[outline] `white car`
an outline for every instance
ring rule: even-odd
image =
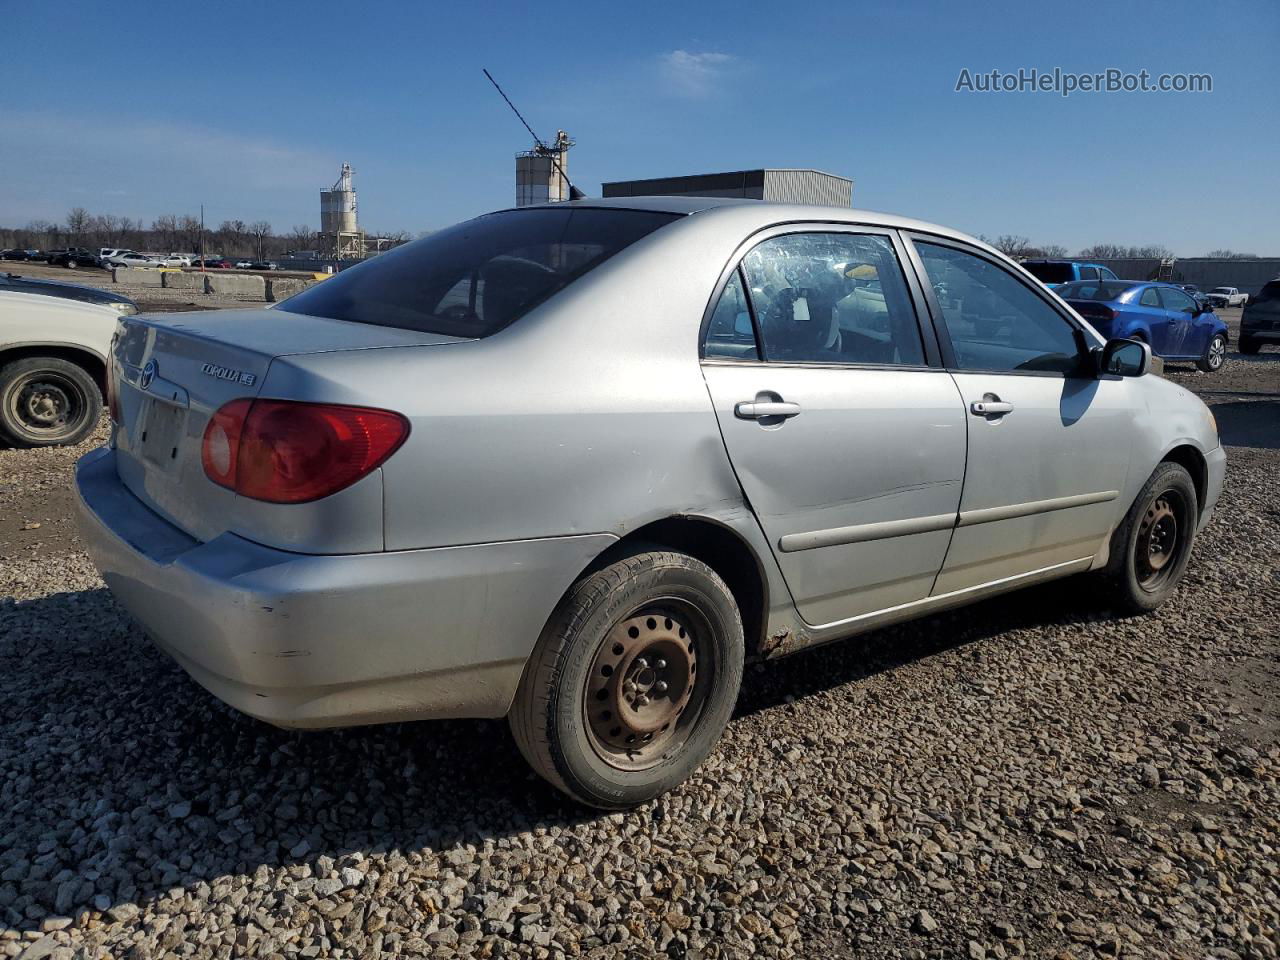
[[[102,247],[99,252],[99,259],[105,263],[113,258],[135,252],[126,248],[116,248]]]
[[[130,251],[106,258],[103,264],[109,267],[158,267],[162,265],[160,261],[150,256]]]
[[[0,291],[0,437],[15,445],[29,447],[76,443],[89,434],[98,423],[106,390],[106,362],[119,313],[110,307],[27,293]]]
[[[1249,297],[1247,293],[1242,293],[1236,287],[1220,286],[1212,289],[1205,295],[1211,304],[1216,307],[1229,307],[1244,306],[1248,301]]]
[[[235,262],[235,267],[238,269],[249,269],[252,265],[252,261],[245,259],[240,259]]]
[[[176,255],[169,255],[169,256],[154,258],[157,266],[166,267],[185,267],[190,266],[190,262],[189,258]]]
[[[165,259],[181,261],[180,266],[191,266],[193,257],[189,254],[170,252]]]

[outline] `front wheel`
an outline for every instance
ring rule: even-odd
[[[726,583],[705,563],[680,553],[657,551],[632,554],[580,579],[564,597],[544,629],[526,668],[508,719],[522,755],[540,776],[578,801],[601,809],[624,809],[651,799],[685,781],[713,748],[729,720],[741,682],[744,654],[743,629],[737,605]]]
[[[0,369],[0,435],[17,445],[31,447],[74,444],[85,438],[96,426],[103,405],[97,383],[84,368],[58,357],[28,357],[11,362]]]
[[[1219,333],[1214,335],[1206,346],[1204,354],[1197,362],[1199,369],[1205,372],[1215,372],[1221,368],[1225,360],[1227,345],[1225,336]]]
[[[1199,504],[1193,481],[1185,468],[1175,463],[1163,462],[1156,468],[1112,537],[1110,562],[1104,575],[1110,582],[1115,599],[1122,610],[1129,613],[1144,613],[1154,610],[1167,599],[1183,576],[1192,551],[1199,519]]]

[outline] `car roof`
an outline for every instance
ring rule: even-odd
[[[741,221],[737,226],[758,229],[774,224],[792,222],[824,222],[876,226],[934,234],[967,242],[990,252],[999,253],[987,244],[963,232],[924,221],[871,210],[820,205],[795,204],[739,198],[657,196],[645,197],[594,198],[509,208],[498,212],[523,211],[549,208],[634,210],[688,215],[725,217]]]

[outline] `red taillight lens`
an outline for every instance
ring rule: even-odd
[[[372,408],[266,399],[239,399],[222,406],[207,424],[202,447],[202,462],[208,478],[242,496],[274,503],[300,503],[323,498],[350,485],[380,466],[403,442],[409,434],[409,421],[397,413]]]

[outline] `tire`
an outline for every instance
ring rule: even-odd
[[[83,367],[58,357],[26,357],[0,367],[0,435],[17,446],[34,447],[75,444],[84,439],[97,425],[102,409],[102,398],[97,383]]]
[[[1174,590],[1184,573],[1193,549],[1199,518],[1199,504],[1193,481],[1186,469],[1178,464],[1164,461],[1155,470],[1112,536],[1110,561],[1103,577],[1109,584],[1114,600],[1122,612],[1137,614],[1149,612],[1160,606]],[[1159,554],[1152,541],[1159,543]]]
[[[1204,353],[1197,361],[1197,366],[1201,371],[1210,373],[1219,371],[1224,364],[1227,346],[1226,337],[1220,333],[1214,335],[1206,345]]]
[[[65,267],[69,269],[76,269],[78,266],[78,261],[74,259],[67,259],[65,262]]]
[[[508,718],[517,747],[534,770],[550,783],[584,805],[611,810],[626,809],[656,797],[687,779],[711,751],[729,720],[741,682],[744,653],[743,627],[737,605],[726,583],[707,565],[682,553],[655,551],[636,553],[580,578],[562,599],[542,633],[526,668]]]
[[[1256,355],[1259,351],[1261,347],[1261,342],[1251,337],[1241,336],[1238,343],[1238,348],[1240,353],[1246,355]]]

